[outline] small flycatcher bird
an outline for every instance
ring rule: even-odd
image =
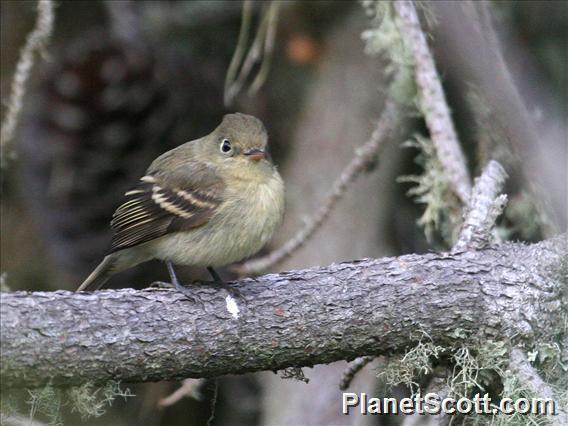
[[[125,193],[125,200],[114,213],[111,223],[114,232],[109,253],[80,286],[77,291],[100,289],[112,275],[152,259],[159,259],[166,262],[173,285],[181,290],[172,264],[207,267],[216,282],[221,280],[213,268],[237,262],[258,252],[269,240],[282,221],[284,209],[284,185],[279,173],[267,155],[267,133],[261,121],[253,116],[238,113],[225,115],[220,125],[209,135],[181,145],[159,156],[150,166],[138,185]]]

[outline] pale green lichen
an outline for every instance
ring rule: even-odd
[[[392,387],[401,384],[405,385],[410,388],[413,393],[417,392],[419,388],[418,377],[428,374],[432,372],[432,360],[438,358],[440,353],[443,351],[443,347],[437,346],[430,342],[424,342],[420,341],[416,346],[400,357],[391,359],[385,368],[377,375],[384,381],[387,386]]]
[[[29,417],[30,422],[37,418],[38,415],[42,415],[46,417],[50,426],[58,426],[63,424],[61,418],[61,412],[62,396],[61,391],[50,385],[48,385],[40,389],[29,390],[29,398],[27,402],[30,408]]]
[[[470,423],[473,425],[484,425],[488,424],[500,426],[504,426],[528,424],[537,426],[538,425],[549,425],[550,423],[546,416],[529,414],[512,413],[514,414],[498,414],[484,418],[480,416],[476,416],[478,421]],[[521,398],[532,398],[536,396],[521,385],[517,379],[510,371],[506,371],[501,377],[502,378],[503,390],[501,393],[501,398],[509,397],[513,400],[517,400]]]
[[[562,361],[561,350],[560,346],[556,343],[542,343],[537,345],[533,350],[527,353],[528,360],[536,366],[541,372],[545,380],[549,382],[553,382],[564,376],[565,378],[568,373],[568,366]]]
[[[83,420],[91,417],[101,417],[106,411],[106,407],[111,405],[116,397],[121,397],[126,398],[132,395],[128,389],[122,390],[118,382],[110,382],[102,387],[96,387],[89,383],[66,390],[66,397],[71,407],[71,411],[77,411],[81,416]]]
[[[403,176],[398,181],[416,183],[414,187],[408,191],[408,195],[414,196],[417,202],[425,205],[425,211],[418,221],[419,226],[423,227],[428,242],[433,242],[436,233],[439,233],[446,246],[450,246],[455,240],[457,229],[461,219],[460,204],[453,192],[444,170],[439,161],[433,144],[428,138],[417,136],[415,140],[407,142],[404,146],[411,146],[421,151],[416,160],[423,168],[425,172],[421,175]],[[386,60],[385,73],[392,78],[389,91],[397,102],[410,108],[411,112],[421,115],[419,98],[416,86],[414,72],[414,60],[403,40],[391,2],[366,0],[362,3],[371,21],[371,28],[363,32],[362,37],[365,41],[365,49],[368,54],[382,57]],[[427,7],[424,12],[430,21],[434,21],[434,16]]]
[[[63,425],[63,407],[72,412],[77,412],[83,420],[94,417],[100,417],[106,412],[106,408],[112,404],[116,397],[126,398],[134,395],[127,389],[123,390],[118,382],[112,381],[101,387],[88,383],[75,387],[63,388],[47,385],[39,389],[28,390],[28,398],[26,402],[29,407],[29,419],[30,423],[39,417],[50,425],[55,426]],[[1,411],[3,416],[15,416],[18,412],[16,396],[2,394],[2,399]]]
[[[419,149],[419,153],[415,159],[416,163],[420,165],[424,171],[422,175],[412,175],[400,176],[396,181],[415,183],[413,187],[408,190],[407,194],[413,197],[417,203],[424,204],[424,212],[417,222],[419,226],[423,227],[426,238],[431,244],[438,234],[446,246],[451,246],[456,239],[461,219],[460,202],[454,193],[441,164],[435,153],[435,147],[430,139],[418,135],[413,139],[405,142],[403,146]]]
[[[455,348],[447,348],[428,342],[420,341],[417,345],[411,349],[403,356],[392,360],[378,375],[389,388],[402,384],[408,387],[413,395],[419,391],[424,394],[425,390],[419,388],[419,383],[424,376],[433,372],[433,366],[438,362],[448,363],[451,368],[451,372],[448,376],[447,383],[448,396],[456,399],[463,397],[472,398],[475,393],[485,394],[495,391],[495,384],[500,383],[501,389],[496,398],[509,398],[513,399],[538,397],[528,389],[522,386],[514,374],[507,368],[509,361],[509,348],[506,343],[498,341],[486,341],[475,346],[463,346]],[[453,424],[468,425],[510,425],[527,424],[540,425],[549,424],[548,418],[542,415],[517,413],[512,415],[497,414],[493,415],[471,415],[454,419]],[[552,388],[560,399],[560,403],[565,407],[568,400],[568,390],[557,387]],[[546,359],[556,359],[556,352],[553,348],[551,353],[547,352]],[[492,404],[499,403],[493,399]]]
[[[368,55],[383,57],[386,61],[385,74],[391,78],[389,91],[399,104],[416,107],[417,92],[414,77],[414,68],[412,58],[404,44],[397,26],[392,4],[381,1],[366,0],[362,2],[367,15],[371,18],[372,27],[362,33],[362,37],[365,42],[365,50]]]

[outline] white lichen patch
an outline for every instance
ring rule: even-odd
[[[228,312],[232,315],[234,319],[238,319],[240,310],[235,300],[231,295],[227,295],[225,300],[226,302],[226,307]]]

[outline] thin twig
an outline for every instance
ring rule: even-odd
[[[263,16],[255,37],[251,46],[243,62],[240,70],[236,79],[232,81],[225,94],[227,99],[227,103],[231,104],[234,99],[241,91],[254,66],[262,57],[264,42],[268,28],[268,13],[263,12]],[[264,5],[263,11],[267,9],[269,6]]]
[[[461,252],[469,249],[473,250],[482,248],[492,242],[493,238],[492,232],[497,218],[501,213],[507,201],[506,195],[499,195],[504,185],[507,175],[502,166],[496,161],[492,160],[487,164],[480,177],[476,178],[469,203],[464,209],[464,220],[457,241],[452,248],[452,252]],[[437,386],[447,394],[449,387],[441,377],[434,377],[427,387]],[[437,422],[441,426],[446,426],[450,421],[451,417],[440,415]]]
[[[279,371],[281,379],[292,379],[305,383],[309,383],[309,378],[306,377],[301,367],[289,367],[287,368]]]
[[[464,155],[460,146],[438,73],[424,33],[421,27],[416,10],[412,1],[401,1],[392,2],[397,18],[397,22],[405,44],[412,54],[415,67],[415,77],[419,93],[421,108],[439,159],[445,170],[455,192],[463,204],[467,204],[471,191],[471,182]]]
[[[356,359],[349,363],[348,367],[344,370],[339,386],[340,390],[346,390],[350,385],[356,374],[360,371],[367,365],[374,360],[374,356],[363,356]]]
[[[3,151],[6,149],[7,145],[13,138],[23,106],[23,101],[26,91],[26,86],[34,64],[36,53],[44,54],[50,37],[53,31],[54,13],[54,3],[50,0],[39,0],[37,8],[38,12],[35,26],[32,32],[28,35],[25,46],[21,50],[20,56],[11,85],[11,94],[7,104],[8,109],[2,124],[0,139],[0,145]]]
[[[248,39],[248,29],[250,25],[250,16],[251,12],[250,5],[243,9],[243,19],[236,50],[230,65],[225,82],[225,86],[224,101],[226,106],[229,106],[241,91],[252,72],[254,65],[261,61],[260,68],[251,85],[248,91],[248,95],[253,95],[259,90],[266,80],[270,68],[276,33],[279,9],[280,4],[277,0],[263,5],[261,21],[252,44],[243,60],[245,46]],[[240,66],[240,71],[237,72]]]
[[[524,353],[520,348],[515,348],[511,351],[509,369],[514,373],[521,384],[529,389],[540,398],[548,398],[554,401],[556,409],[556,415],[550,419],[554,425],[568,425],[568,415],[551,388],[540,376],[538,372],[530,363]]]
[[[213,381],[213,395],[210,404],[210,415],[208,419],[206,424],[207,426],[211,426],[212,423],[215,417],[216,406],[218,397],[218,389],[219,387],[218,382],[218,378],[214,378]]]
[[[200,399],[199,389],[205,381],[205,379],[193,379],[190,378],[183,380],[182,385],[172,393],[166,397],[161,399],[158,403],[159,408],[164,408],[175,404],[184,397],[190,397],[196,399]]]
[[[267,16],[267,24],[268,26],[264,44],[263,60],[259,71],[257,75],[249,88],[248,95],[251,96],[255,94],[262,87],[266,80],[270,69],[273,53],[275,43],[276,31],[278,24],[278,11],[280,3],[277,1],[273,1],[270,6]]]
[[[442,411],[440,414],[433,414],[425,416],[417,413],[404,416],[401,426],[446,426],[450,425],[454,417],[447,414]],[[450,395],[451,390],[446,381],[446,378],[449,373],[442,367],[440,367],[436,370],[443,370],[438,372],[435,371],[435,375],[432,377],[423,394],[425,395],[431,393],[437,394],[442,400]]]
[[[376,157],[386,138],[395,127],[397,121],[396,117],[399,110],[398,104],[390,98],[386,101],[384,110],[370,139],[355,151],[355,155],[335,181],[329,194],[318,211],[311,217],[297,233],[279,248],[265,256],[251,260],[234,268],[239,274],[253,274],[262,272],[288,257],[305,244],[324,223],[337,203],[341,199],[355,179]]]
[[[229,105],[233,101],[229,90],[233,83],[237,75],[238,70],[243,60],[248,42],[249,30],[252,17],[252,0],[246,0],[243,2],[242,15],[242,20],[235,52],[232,58],[226,75],[224,91],[224,101],[225,105]]]
[[[497,161],[491,160],[483,171],[480,177],[476,179],[471,198],[464,215],[464,220],[459,235],[458,239],[453,248],[453,252],[482,248],[494,241],[492,232],[494,228],[496,219],[502,212],[507,200],[507,196],[503,194],[499,195],[507,178],[507,174],[502,166]]]

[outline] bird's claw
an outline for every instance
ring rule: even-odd
[[[220,282],[214,282],[212,285],[215,287],[219,288],[219,287],[224,289],[227,293],[234,298],[242,300],[244,300],[244,297],[240,291],[232,286],[228,284],[223,282],[219,283]]]
[[[169,282],[156,281],[151,284],[151,288],[168,289],[172,289],[177,291],[181,293],[188,299],[195,304],[198,300],[197,297],[191,292],[190,288],[184,286],[178,282],[173,283]]]
[[[152,288],[164,289],[168,289],[175,288],[175,287],[172,283],[160,281],[155,281],[150,284],[151,289]]]
[[[198,298],[190,289],[195,285],[203,285],[218,289],[221,288],[227,292],[232,297],[240,300],[244,300],[244,296],[242,295],[241,291],[224,282],[212,281],[201,281],[193,283],[190,285],[186,286],[178,282],[172,282],[155,281],[150,286],[151,288],[164,289],[172,289],[177,290],[193,302],[197,302]]]

